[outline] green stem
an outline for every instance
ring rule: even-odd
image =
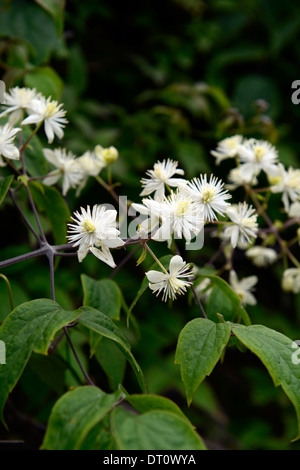
[[[268,226],[273,229],[273,232],[277,240],[281,247],[283,252],[297,268],[300,268],[300,264],[293,254],[291,252],[284,241],[281,237],[278,230],[274,225],[257,198],[256,195],[250,187],[246,184],[244,184],[247,193],[251,198],[256,207],[258,212],[263,218]]]
[[[20,148],[20,150],[19,148],[20,153],[24,151],[24,150],[27,146],[30,141],[36,133],[37,133],[43,122],[42,120],[35,128],[34,130],[25,142]]]
[[[168,272],[157,257],[156,256],[154,253],[147,244],[146,242],[144,245],[147,250],[153,258],[165,273],[169,274]]]
[[[12,310],[14,309],[14,305],[12,293],[11,285],[8,279],[4,274],[0,273],[0,279],[1,277],[4,281],[6,283],[9,295],[11,311]]]

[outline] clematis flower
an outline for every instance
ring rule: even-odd
[[[281,163],[277,165],[277,171],[269,180],[271,184],[270,189],[272,193],[282,193],[282,201],[286,212],[289,212],[290,208],[290,201],[294,202],[300,199],[300,170],[289,167],[287,171]]]
[[[257,237],[258,224],[257,223],[257,216],[253,207],[245,202],[230,206],[227,210],[227,214],[233,223],[225,228],[223,235],[223,239],[230,239],[231,243],[234,249],[239,243],[245,247],[250,243],[251,239]]]
[[[78,259],[80,263],[85,258],[89,251],[102,261],[114,268],[116,265],[110,252],[110,248],[115,248],[123,246],[124,242],[119,236],[120,232],[116,227],[117,223],[116,220],[117,214],[117,210],[107,210],[105,206],[94,205],[91,212],[90,206],[87,206],[87,209],[81,208],[81,213],[76,211],[71,219],[75,222],[69,224],[68,237],[69,242],[78,247]]]
[[[65,117],[66,111],[62,109],[63,104],[59,104],[57,101],[53,100],[49,96],[47,99],[43,96],[33,99],[30,106],[30,115],[22,121],[21,125],[34,124],[38,125],[44,122],[44,128],[46,135],[48,139],[48,143],[52,143],[54,139],[55,135],[60,139],[63,137],[64,133],[63,129],[68,122]]]
[[[149,170],[145,173],[151,178],[149,179],[143,178],[141,181],[142,185],[144,188],[140,195],[145,196],[152,194],[154,191],[154,200],[160,201],[163,200],[165,193],[165,185],[168,185],[170,187],[179,187],[185,184],[185,180],[178,178],[173,178],[174,174],[184,175],[184,170],[177,168],[178,162],[169,159],[161,162],[159,161],[154,164],[153,170]]]
[[[49,185],[53,185],[57,183],[62,175],[63,178],[62,194],[65,196],[70,188],[75,188],[82,180],[84,176],[82,169],[77,160],[72,152],[68,152],[63,148],[58,148],[53,150],[47,149],[43,149],[44,156],[50,163],[56,167],[56,170],[51,171],[43,181],[44,184]]]
[[[193,201],[192,198],[178,191],[173,193],[169,196],[164,198],[162,202],[153,201],[152,204],[148,202],[148,206],[151,210],[152,213],[160,216],[161,225],[152,237],[153,240],[160,241],[168,241],[169,247],[171,243],[173,234],[176,239],[180,239],[184,238],[189,244],[194,236],[197,236],[204,226],[203,209],[201,205]]]
[[[259,267],[266,267],[271,264],[275,262],[277,258],[277,254],[275,250],[271,248],[259,246],[255,246],[250,248],[246,251],[246,255],[253,263],[253,264]]]
[[[238,153],[238,149],[240,144],[242,144],[243,138],[241,135],[234,135],[236,136],[229,137],[224,139],[218,143],[216,150],[212,150],[210,153],[216,158],[216,165],[219,165],[223,160],[236,157]]]
[[[9,91],[4,93],[4,105],[6,105],[6,109],[0,114],[0,118],[1,118],[9,114],[9,124],[14,125],[24,117],[24,111],[30,112],[30,109],[33,99],[39,98],[42,94],[37,94],[36,90],[28,88],[12,87]]]
[[[163,272],[152,270],[145,273],[149,282],[149,288],[158,296],[162,291],[163,293],[162,300],[165,301],[169,298],[175,300],[177,295],[181,295],[185,293],[187,289],[192,283],[186,279],[192,276],[192,273],[189,269],[190,265],[183,261],[181,256],[175,255],[170,261],[169,267],[169,271]]]
[[[187,184],[187,186],[181,190],[187,193],[193,201],[200,203],[203,207],[204,211],[204,219],[207,221],[217,220],[216,213],[223,216],[230,204],[226,201],[232,197],[224,188],[224,183],[212,175],[210,177],[208,182],[206,173],[204,176],[200,174],[200,178],[195,178]]]
[[[249,178],[257,176],[263,170],[268,176],[272,176],[277,170],[277,166],[278,158],[277,149],[268,142],[263,140],[249,139],[241,145],[240,144],[238,151],[239,159],[242,164],[240,167],[240,173],[245,175]]]
[[[19,149],[12,143],[16,135],[21,129],[19,128],[14,128],[8,123],[3,126],[0,126],[0,167],[6,166],[6,163],[1,156],[11,159],[17,160],[20,158]]]
[[[243,305],[255,305],[257,302],[255,297],[252,292],[254,287],[258,281],[258,277],[254,275],[239,280],[235,271],[231,270],[229,274],[229,281],[232,288],[240,298]]]

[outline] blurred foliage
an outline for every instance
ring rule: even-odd
[[[209,152],[221,138],[237,133],[269,140],[278,147],[281,160],[286,164],[299,165],[298,154],[300,147],[298,124],[300,108],[291,103],[291,83],[298,78],[299,58],[300,5],[271,0],[177,0],[130,2],[96,0],[42,0],[1,0],[0,5],[0,59],[1,77],[7,88],[16,85],[32,87],[63,102],[70,122],[61,144],[79,155],[97,145],[118,147],[120,154],[119,162],[112,167],[113,177],[123,184],[117,191],[134,199],[139,191],[139,180],[156,160],[169,157],[178,160],[189,178],[203,172],[215,172],[221,177],[225,177],[226,165],[216,168]],[[295,436],[296,420],[292,406],[281,390],[275,389],[267,373],[254,355],[230,349],[211,375],[198,389],[191,407],[187,408],[178,365],[174,365],[174,352],[179,332],[187,322],[199,316],[193,302],[188,311],[180,298],[169,310],[148,291],[140,298],[132,313],[129,330],[126,325],[126,315],[121,315],[120,326],[128,337],[144,373],[150,391],[174,399],[206,439],[208,447],[219,449],[300,449],[300,443],[288,443]],[[47,373],[38,356],[33,355],[7,407],[7,422],[16,423],[16,437],[25,438],[29,448],[36,448],[41,442],[42,430],[35,427],[35,421],[47,419],[52,406],[62,392],[65,382],[68,386],[81,384],[81,374],[63,340],[56,353],[48,358]],[[278,290],[278,275],[251,268],[262,277],[257,290],[258,305],[249,309],[253,323],[260,323],[280,331],[294,339],[300,338],[300,296],[293,297]],[[56,271],[56,301],[65,309],[76,308],[83,303],[83,290],[79,280],[82,273],[98,280],[109,277],[111,269],[88,256],[81,265],[67,258],[61,259]],[[28,260],[4,270],[11,283],[15,305],[32,299],[50,296],[49,273],[45,261]],[[101,341],[91,361],[90,370],[100,387],[109,392],[114,391],[126,365],[114,347]],[[33,242],[8,201],[4,204],[1,225],[12,229],[1,233],[0,258],[5,259],[25,252]],[[125,297],[124,306],[131,304],[142,281],[144,269],[153,263],[148,259],[136,269],[134,257],[115,277]],[[80,196],[80,205],[108,202],[108,197],[96,182],[90,182]],[[0,283],[1,322],[10,311],[9,299],[4,281]],[[200,266],[213,254],[214,244],[198,253],[189,252],[190,260]],[[86,346],[84,332],[74,333],[72,338],[86,367]],[[128,366],[124,386],[132,393],[136,392],[136,380]],[[241,273],[251,265],[242,256],[235,261]],[[79,203],[72,192],[67,198],[71,210],[77,209]],[[102,356],[106,350],[116,368],[113,373]],[[57,231],[56,238],[61,240],[65,232]],[[49,189],[49,197],[55,197],[55,190]],[[66,361],[71,363],[72,370],[67,370]],[[158,246],[158,254],[163,254],[163,247]],[[117,252],[116,263],[123,258]],[[39,205],[37,186],[35,196]],[[21,414],[16,413],[12,401]]]

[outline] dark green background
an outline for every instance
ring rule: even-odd
[[[217,168],[209,153],[220,139],[236,133],[269,140],[278,147],[280,158],[286,165],[299,166],[299,135],[300,107],[291,102],[292,82],[300,78],[299,56],[300,6],[295,2],[248,0],[166,0],[162,1],[78,0],[67,1],[64,12],[59,6],[61,2],[53,2],[54,9],[45,9],[43,1],[0,1],[0,70],[7,87],[16,85],[33,87],[63,102],[70,123],[61,144],[79,155],[98,144],[117,147],[121,157],[112,167],[113,178],[123,184],[117,192],[139,202],[140,180],[157,159],[172,158],[179,161],[188,178],[207,172],[225,178],[230,166],[227,162]],[[232,348],[199,390],[191,407],[187,409],[178,367],[173,364],[177,337],[184,325],[199,314],[192,300],[190,309],[186,308],[187,298],[180,299],[169,309],[147,291],[133,310],[139,329],[129,333],[134,352],[144,370],[150,391],[170,397],[181,406],[206,440],[208,447],[219,449],[299,449],[299,443],[289,444],[296,432],[296,418],[292,406],[281,390],[274,388],[268,375],[257,359],[248,352],[243,354]],[[294,339],[300,339],[299,296],[284,295],[279,288],[280,268],[267,271],[255,269],[239,251],[234,260],[239,275],[259,274],[261,281],[256,290],[258,305],[249,309],[252,320],[278,330]],[[61,392],[62,373],[57,374],[55,388],[45,382],[45,372],[36,356],[27,368],[12,398],[18,410],[27,417],[25,423],[14,414],[13,407],[7,411],[13,423],[16,437],[26,438],[27,445],[34,448],[39,445],[42,432],[32,424],[32,419],[45,422],[52,406]],[[79,274],[84,273],[97,279],[109,276],[111,269],[89,256],[80,266],[75,260],[62,260],[56,272],[56,300],[65,308],[76,308],[83,302]],[[41,260],[26,262],[7,269],[4,273],[10,278],[16,303],[50,295],[47,263]],[[2,209],[0,247],[1,260],[27,251],[28,242],[32,244],[11,205],[7,202]],[[129,305],[143,278],[143,271],[153,262],[149,259],[136,269],[134,259],[116,277]],[[112,202],[96,182],[90,181],[78,201],[72,192],[66,197],[72,211],[81,205]],[[204,249],[196,253],[191,252],[186,256],[201,268],[217,248],[217,241],[206,236]],[[110,383],[93,357],[90,368],[100,387],[110,391]],[[0,284],[1,320],[8,314],[9,306],[5,285]],[[124,386],[135,393],[137,385],[128,367]],[[79,334],[75,340],[83,355],[88,350]],[[167,253],[166,246],[159,244],[153,247],[159,256]],[[278,200],[275,196],[271,211],[278,217]],[[114,254],[117,262],[123,258],[124,252]]]

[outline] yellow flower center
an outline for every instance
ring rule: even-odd
[[[88,219],[84,221],[82,225],[85,230],[90,233],[92,233],[96,230],[96,226],[89,220]]]
[[[261,161],[263,158],[265,154],[266,153],[264,148],[260,147],[257,147],[254,152],[255,154],[255,158],[257,162],[261,162]]]
[[[229,141],[228,139],[228,144],[229,148],[234,149],[236,146],[236,140],[234,139],[230,139]]]
[[[189,210],[190,206],[190,201],[188,200],[186,200],[179,203],[176,209],[176,215],[179,216],[183,215]]]
[[[283,177],[279,176],[274,177],[268,176],[268,180],[270,184],[270,185],[275,186],[279,184],[282,180],[282,178]]]
[[[162,169],[161,165],[157,164],[154,164],[154,173],[157,178],[163,181],[166,177],[164,171]]]
[[[49,117],[56,113],[58,109],[57,108],[57,102],[55,101],[47,103],[47,107],[45,113],[46,117]]]
[[[215,188],[211,187],[208,187],[203,191],[202,196],[202,201],[203,203],[207,203],[211,202],[215,194]]]
[[[291,188],[293,188],[298,189],[300,184],[299,185],[300,181],[300,175],[298,174],[297,174],[291,178],[288,182],[288,186]]]

